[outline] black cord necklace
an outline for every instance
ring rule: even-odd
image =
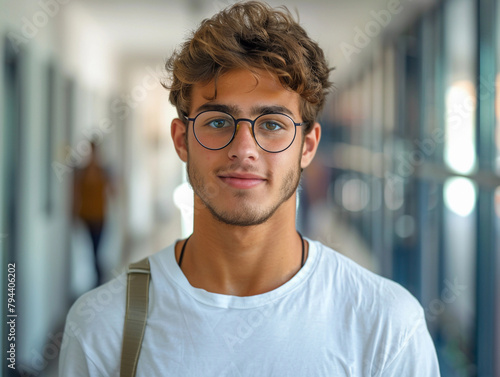
[[[302,246],[301,269],[304,265],[305,261],[305,242],[300,232],[297,232],[299,235],[301,239]],[[181,267],[182,262],[186,246],[191,236],[189,236],[186,240],[181,250],[181,251],[178,263],[179,267]]]

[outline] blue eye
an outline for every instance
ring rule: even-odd
[[[230,124],[227,120],[221,119],[216,119],[207,123],[208,126],[217,129],[219,129],[230,126]]]

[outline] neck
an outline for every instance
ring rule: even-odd
[[[209,211],[202,206],[194,207],[199,209],[195,213],[193,233],[186,246],[182,262],[182,270],[192,286],[216,293],[240,296],[247,296],[264,293],[276,288],[292,278],[301,267],[302,257],[302,241],[295,228],[295,194],[281,206],[272,217],[263,224],[251,226],[237,226],[225,224],[215,219]],[[184,242],[179,242],[176,248],[176,256],[179,261],[180,252]]]

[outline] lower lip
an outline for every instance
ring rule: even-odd
[[[262,179],[246,179],[230,177],[220,177],[223,182],[230,186],[234,188],[241,189],[249,189],[255,187],[264,182],[266,181]]]

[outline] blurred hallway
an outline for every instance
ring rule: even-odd
[[[305,170],[300,191],[298,228],[305,236],[321,241],[366,267],[403,285],[422,303],[439,355],[443,377],[468,376],[500,376],[500,135],[500,0],[355,0],[271,1],[270,5],[285,5],[299,14],[302,25],[324,49],[332,66],[335,88],[320,119],[324,131],[315,164]],[[0,178],[0,245],[3,318],[7,318],[7,272],[9,263],[16,263],[16,372],[8,368],[4,357],[1,375],[55,377],[63,326],[67,311],[76,298],[96,285],[97,280],[90,237],[82,222],[72,217],[74,174],[89,161],[92,139],[98,144],[99,157],[114,187],[106,193],[106,216],[98,255],[105,282],[122,273],[128,264],[152,253],[191,233],[192,196],[185,175],[185,168],[176,155],[170,136],[170,121],[177,116],[162,85],[165,60],[202,19],[234,2],[229,0],[202,1],[64,0],[19,1],[5,0],[0,4]],[[2,326],[0,334],[5,348],[8,328]]]

